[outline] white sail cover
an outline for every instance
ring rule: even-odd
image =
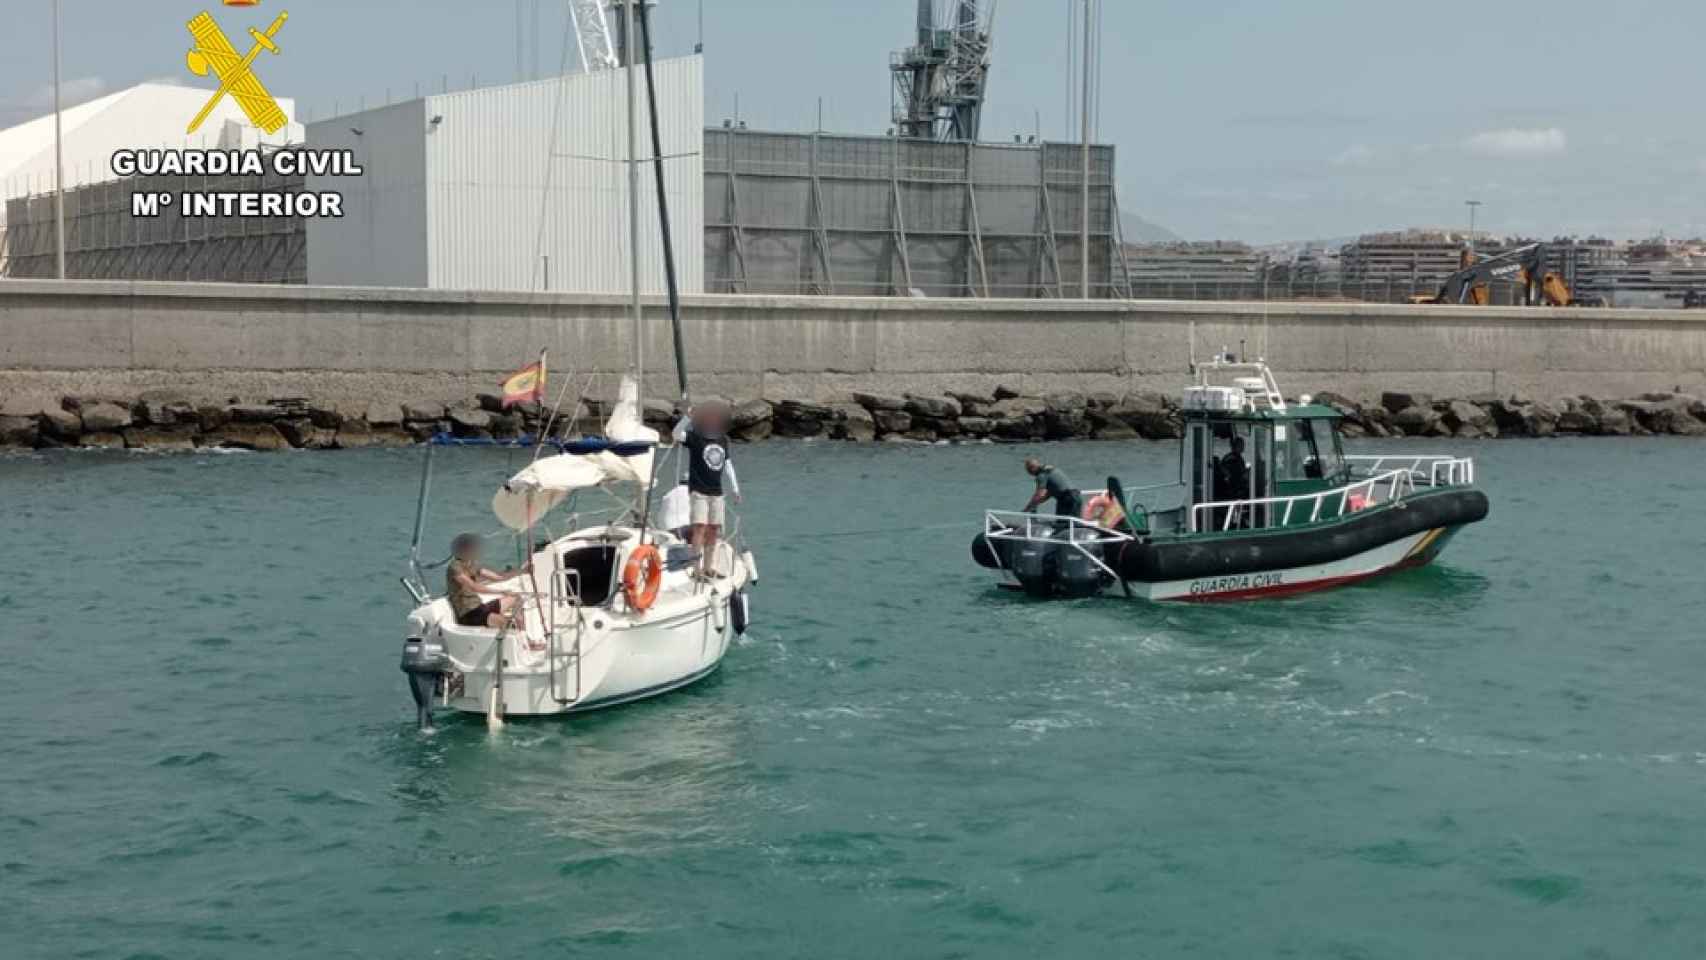
[[[642,484],[650,483],[654,450],[639,455],[622,456],[609,452],[586,454],[562,454],[541,458],[506,482],[494,496],[493,510],[501,523],[513,530],[527,530],[575,491],[621,482]],[[644,426],[638,396],[638,385],[630,378],[623,379],[617,404],[606,423],[606,438],[618,442],[645,442],[655,446],[659,439],[659,433]]]

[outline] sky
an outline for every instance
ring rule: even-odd
[[[1103,0],[1100,139],[1116,144],[1120,207],[1191,239],[1294,242],[1406,227],[1464,228],[1467,199],[1479,200],[1478,228],[1538,236],[1599,234],[1619,238],[1706,235],[1706,124],[1700,124],[1706,6],[1696,0],[1548,0],[1543,4],[1496,4],[1478,0]],[[68,104],[145,81],[187,82],[185,21],[209,7],[232,33],[289,10],[280,56],[264,58],[257,70],[275,94],[297,98],[299,117],[320,118],[437,88],[498,83],[563,67],[566,0],[264,0],[259,9],[215,8],[210,0],[63,0],[63,86]],[[660,55],[687,53],[703,38],[707,60],[707,121],[738,114],[754,129],[815,130],[821,98],[825,130],[881,134],[891,125],[888,53],[913,41],[916,0],[704,0],[701,36],[699,0],[663,0],[655,15]],[[986,140],[1041,131],[1046,139],[1068,139],[1068,8],[1081,0],[1005,0],[999,5]],[[8,56],[0,61],[0,127],[48,112],[52,100],[50,0],[7,0]]]

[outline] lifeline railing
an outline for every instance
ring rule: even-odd
[[[1369,505],[1394,501],[1415,490],[1414,472],[1407,468],[1390,470],[1345,486],[1313,493],[1264,498],[1200,503],[1192,506],[1189,517],[1189,533],[1205,530],[1265,529],[1290,525],[1300,506],[1309,511],[1306,523],[1321,520],[1324,507],[1336,502],[1337,512],[1331,515],[1335,517]]]
[[[985,512],[985,539],[1027,542],[1038,542],[1071,547],[1081,553],[1107,574],[1118,579],[1119,575],[1104,562],[1099,551],[1090,548],[1135,540],[1134,536],[1117,531],[1068,515],[1045,515],[1027,512],[990,510]],[[1061,531],[1069,534],[1062,538]]]
[[[1431,486],[1472,485],[1475,481],[1474,459],[1445,454],[1398,455],[1363,455],[1347,456],[1343,459],[1349,464],[1362,467],[1364,472],[1370,475],[1380,473],[1383,469],[1405,469],[1410,471],[1413,481]]]

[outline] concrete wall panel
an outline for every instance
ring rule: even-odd
[[[1332,389],[1366,400],[1394,387],[1457,395],[1493,390],[1547,397],[1584,393],[1613,397],[1678,387],[1706,394],[1706,319],[1695,312],[1421,307],[1338,304],[1270,306],[1225,303],[902,300],[875,298],[694,296],[684,301],[684,329],[695,391],[743,396],[843,398],[854,389],[887,391],[989,390],[1000,384],[1034,394],[1062,390],[1179,390],[1193,350],[1203,360],[1223,347],[1269,357],[1288,392]],[[60,383],[82,387],[169,383],[246,390],[265,384],[279,395],[400,391],[452,399],[493,389],[501,376],[550,348],[553,369],[607,392],[630,363],[633,345],[626,298],[620,296],[197,284],[13,281],[0,284],[0,391]],[[666,399],[676,392],[667,308],[661,298],[647,298],[647,394]]]

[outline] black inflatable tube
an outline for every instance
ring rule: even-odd
[[[971,546],[971,551],[974,561],[981,566],[992,569],[1008,569],[1010,565],[1007,561],[1013,544],[1011,541],[994,541],[984,534],[980,533],[975,536]]]
[[[1252,533],[1247,535],[1111,545],[1108,549],[1110,565],[1129,581],[1164,582],[1285,569],[1329,563],[1350,557],[1426,530],[1456,527],[1485,519],[1489,509],[1487,497],[1479,490],[1452,489],[1425,493],[1406,498],[1393,505],[1367,510],[1337,524],[1293,532]]]

